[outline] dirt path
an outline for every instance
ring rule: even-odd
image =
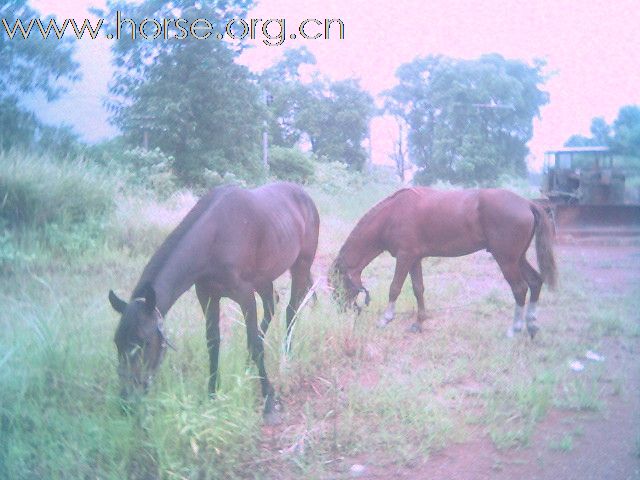
[[[640,479],[640,459],[638,455],[638,440],[640,433],[640,373],[637,350],[631,352],[622,350],[620,345],[610,344],[605,352],[611,371],[625,372],[623,393],[617,396],[609,396],[603,413],[572,415],[555,411],[540,425],[528,449],[501,451],[497,450],[487,438],[480,438],[471,442],[450,447],[436,454],[417,471],[403,472],[398,478],[468,480],[502,479],[563,480]],[[554,450],[549,446],[573,431],[580,434],[573,437],[571,451]],[[376,478],[388,478],[389,472],[381,472]]]
[[[640,480],[640,342],[636,339],[621,341],[609,337],[603,344],[601,353],[606,356],[604,378],[617,378],[620,386],[610,388],[605,399],[605,407],[598,413],[574,413],[552,410],[537,428],[529,448],[498,450],[486,435],[479,430],[471,441],[446,447],[412,468],[398,468],[390,466],[381,468],[367,467],[358,478],[375,479],[393,479],[502,480],[513,479],[550,480]],[[600,247],[563,247],[561,251],[562,256],[570,258],[580,273],[590,277],[594,285],[610,293],[627,294],[640,282],[640,249],[627,247],[604,248]],[[637,318],[640,323],[640,311]]]

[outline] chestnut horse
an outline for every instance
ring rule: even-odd
[[[509,191],[500,189],[482,189],[451,191],[440,191],[429,188],[416,187],[401,189],[377,204],[362,217],[348,237],[332,267],[331,278],[339,299],[341,290],[343,303],[356,306],[358,292],[365,292],[367,305],[370,297],[361,280],[361,273],[370,262],[384,251],[388,251],[396,260],[395,271],[389,292],[389,303],[379,322],[382,327],[394,318],[396,301],[406,277],[410,274],[418,307],[417,320],[410,328],[419,332],[426,317],[421,260],[428,256],[445,257],[462,256],[484,249],[492,254],[512,290],[516,302],[513,325],[508,332],[509,337],[522,329],[527,288],[532,292],[526,315],[527,329],[532,339],[537,331],[535,311],[543,281],[555,288],[557,274],[552,242],[552,227],[543,208]],[[526,253],[535,233],[538,264],[541,272],[537,272],[527,261]]]
[[[240,305],[246,322],[248,347],[258,369],[265,404],[264,413],[266,421],[276,421],[279,407],[265,369],[263,339],[274,311],[273,280],[289,270],[292,278],[291,297],[286,310],[287,332],[291,333],[292,321],[301,301],[312,284],[310,270],[317,248],[319,229],[319,217],[315,204],[300,186],[287,183],[275,183],[251,190],[229,187],[215,189],[199,201],[158,249],[144,269],[128,303],[109,291],[109,300],[114,309],[122,315],[115,336],[119,362],[118,370],[123,386],[123,398],[137,390],[145,390],[158,367],[168,344],[162,329],[164,317],[179,297],[194,284],[198,299],[206,317],[206,332],[210,371],[209,390],[212,395],[216,389],[220,338],[219,321],[221,297],[229,297]],[[264,308],[264,320],[258,330],[255,291],[260,295]]]

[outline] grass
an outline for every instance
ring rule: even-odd
[[[551,442],[550,447],[553,450],[564,452],[568,452],[572,451],[574,446],[573,441],[573,436],[570,434],[565,434],[560,438]]]
[[[266,341],[267,369],[285,404],[285,425],[267,434],[261,427],[261,404],[255,369],[248,359],[243,320],[235,304],[223,301],[220,393],[213,402],[206,394],[207,362],[202,314],[192,291],[182,297],[168,315],[165,330],[179,351],[169,353],[149,394],[132,414],[121,414],[112,339],[117,320],[105,299],[109,287],[127,295],[149,256],[194,199],[177,196],[163,202],[124,196],[107,222],[99,246],[89,247],[76,257],[49,255],[46,245],[31,251],[35,258],[28,268],[15,269],[0,277],[0,478],[142,478],[147,475],[165,478],[331,478],[350,457],[371,464],[414,464],[434,451],[477,434],[486,434],[498,448],[521,448],[531,444],[536,427],[552,408],[597,412],[605,407],[597,366],[578,375],[566,368],[568,359],[575,358],[607,336],[631,337],[639,330],[633,316],[639,305],[633,298],[603,294],[589,302],[593,286],[570,259],[560,258],[564,282],[556,295],[543,289],[540,336],[532,343],[524,335],[508,342],[504,337],[512,312],[511,295],[492,258],[484,252],[461,258],[424,260],[426,300],[431,316],[422,335],[406,334],[416,308],[408,281],[398,302],[398,318],[382,331],[374,323],[384,307],[394,259],[384,254],[365,270],[363,277],[372,295],[372,304],[358,317],[338,311],[326,291],[320,290],[318,305],[303,308],[296,325],[292,357],[283,355],[284,311],[288,294],[288,279],[275,282],[281,299]],[[321,277],[358,216],[397,186],[391,182],[360,183],[348,178],[309,186],[323,216],[320,249],[313,273]],[[559,450],[571,450],[573,436],[556,441]]]

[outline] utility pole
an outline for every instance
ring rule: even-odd
[[[266,170],[270,169],[269,168],[269,159],[268,150],[269,146],[268,135],[268,123],[266,119],[263,122],[263,135],[262,139],[263,157],[263,163]],[[273,102],[273,96],[269,92],[265,90],[263,94],[264,101],[267,108],[270,107]]]

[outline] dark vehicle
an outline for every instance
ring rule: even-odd
[[[640,235],[640,205],[625,203],[625,174],[615,167],[613,155],[607,146],[592,146],[590,147],[569,147],[545,152],[545,159],[541,192],[546,198],[539,200],[552,215],[557,231],[560,235],[583,236],[621,236]]]

